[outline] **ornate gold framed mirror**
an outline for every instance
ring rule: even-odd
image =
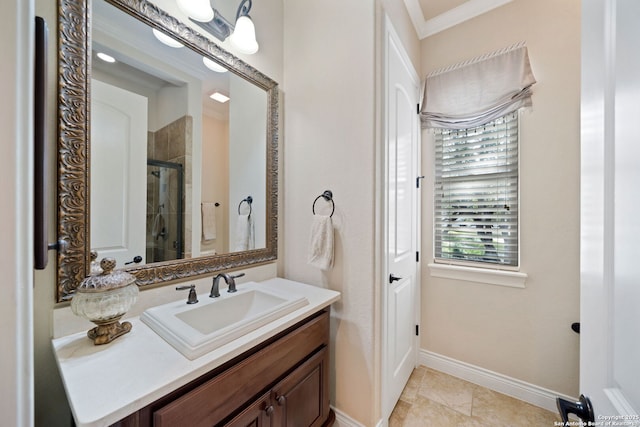
[[[159,137],[156,129],[167,123],[157,119],[163,107],[148,107],[148,122],[157,121],[154,129],[143,130],[146,149],[144,163],[132,170],[146,169],[136,191],[147,191],[133,200],[143,200],[141,228],[146,235],[137,264],[126,267],[128,272],[136,276],[139,286],[145,286],[212,274],[219,271],[274,261],[277,257],[278,188],[278,86],[276,82],[146,0],[59,0],[58,45],[58,161],[57,204],[58,226],[57,302],[70,300],[75,289],[90,272],[91,250],[99,246],[99,256],[109,256],[115,244],[96,244],[100,236],[124,236],[122,240],[132,239],[113,225],[105,226],[105,221],[117,216],[122,209],[100,216],[111,199],[95,188],[101,180],[117,189],[116,178],[128,175],[113,167],[95,164],[108,152],[119,153],[115,148],[96,152],[97,136],[103,137],[105,126],[95,119],[96,105],[92,95],[99,85],[92,81],[96,75],[111,84],[120,77],[103,78],[107,73],[95,65],[95,44],[108,45],[106,36],[92,35],[92,25],[102,22],[102,29],[114,26],[103,22],[94,8],[98,6],[109,15],[115,13],[144,25],[171,37],[199,59],[204,58],[228,70],[230,85],[252,101],[243,104],[233,100],[226,113],[230,118],[227,125],[227,150],[233,151],[239,139],[253,139],[256,148],[239,150],[242,160],[213,168],[204,154],[204,144],[197,136],[204,133],[204,108],[194,101],[207,85],[202,82],[190,87],[184,81],[199,82],[196,74],[188,72],[196,66],[170,73],[169,66],[161,66],[161,71],[153,71],[149,63],[159,60],[144,47],[129,53],[129,57],[143,63],[142,70],[154,80],[169,82],[171,96],[182,88],[193,96],[182,118],[191,128],[183,132],[191,142],[184,151],[187,159],[172,163],[176,169],[184,170],[184,183],[177,186],[186,191],[177,197],[178,215],[163,209],[172,202],[167,198],[153,205],[149,191],[162,174],[159,169],[149,170],[148,166],[172,168],[166,160],[150,159],[150,140]],[[224,202],[215,204],[225,208],[226,223],[217,233],[226,236],[226,247],[216,250],[205,250],[204,213],[207,200],[205,189],[213,179],[204,176],[204,171],[225,168],[239,171],[240,178],[225,177],[229,182],[224,185]],[[258,230],[257,241],[249,245],[233,245],[241,233],[228,223],[247,216],[253,220],[251,231]],[[164,223],[175,216],[188,218],[173,229]],[[173,260],[156,256],[167,248],[174,254]],[[112,170],[106,180],[97,176],[100,169]],[[120,194],[128,193],[133,184],[125,180]],[[236,136],[252,127],[260,130],[248,135]],[[178,62],[179,55],[174,52],[166,63]],[[129,35],[123,49],[129,49],[133,36]],[[146,53],[151,58],[145,64],[142,58]],[[173,185],[168,177],[164,187]],[[171,106],[181,103],[172,98]],[[133,24],[127,23],[122,28],[132,28]],[[158,249],[161,242],[166,248]],[[125,218],[122,223],[132,222]]]

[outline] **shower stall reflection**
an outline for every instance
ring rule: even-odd
[[[183,164],[149,159],[147,163],[147,178],[146,257],[147,263],[165,261],[184,258],[184,187],[183,183],[184,179]]]

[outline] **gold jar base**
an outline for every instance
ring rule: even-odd
[[[130,322],[124,322],[120,323],[119,318],[107,322],[103,323],[93,322],[99,325],[88,331],[87,335],[94,343],[94,345],[100,345],[110,343],[118,337],[127,333],[133,328]]]

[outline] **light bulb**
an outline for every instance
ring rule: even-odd
[[[214,12],[210,5],[209,0],[176,0],[177,4],[181,11],[187,15],[191,18],[197,21],[204,22],[208,22],[212,20],[214,16]]]
[[[102,52],[99,52],[96,54],[98,58],[99,58],[105,62],[111,63],[115,63],[116,62],[115,58],[107,54]]]
[[[246,54],[253,54],[257,52],[259,48],[255,35],[255,27],[252,21],[247,15],[244,15],[239,17],[236,22],[234,31],[230,37],[231,44],[239,51]]]
[[[169,36],[161,32],[156,29],[152,29],[154,35],[159,41],[168,46],[174,48],[180,48],[184,46],[183,44],[175,40]]]
[[[215,62],[208,58],[204,57],[203,58],[203,62],[206,67],[214,72],[223,73],[227,71],[227,69]]]

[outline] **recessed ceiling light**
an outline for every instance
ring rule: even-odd
[[[226,103],[230,98],[227,96],[219,92],[215,92],[210,95],[210,98],[218,102],[222,103]]]
[[[154,36],[161,42],[167,46],[174,48],[182,48],[184,45],[171,37],[156,29],[152,29]]]
[[[206,67],[214,72],[223,73],[227,71],[227,69],[210,59],[205,57],[203,57],[203,62]]]
[[[104,61],[109,63],[113,63],[116,62],[115,58],[114,58],[111,56],[102,52],[98,52],[96,55],[98,58]]]

